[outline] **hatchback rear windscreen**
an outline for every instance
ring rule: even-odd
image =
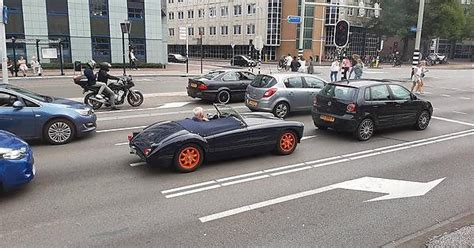
[[[341,100],[346,101],[350,101],[354,100],[357,89],[352,87],[342,86],[341,85],[327,84],[320,92],[321,95]]]
[[[251,82],[251,86],[258,88],[269,88],[273,86],[277,83],[276,79],[270,76],[266,75],[259,75],[255,77],[255,79]]]

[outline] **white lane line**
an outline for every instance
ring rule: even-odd
[[[152,110],[156,110],[161,109],[159,108],[163,106],[158,106],[158,107],[140,108],[128,109],[124,110],[108,111],[103,111],[95,112],[97,116],[98,115],[102,115],[122,113],[133,112],[145,111]]]
[[[310,136],[306,136],[301,139],[301,141],[309,139],[315,138],[318,136],[316,135],[312,135]]]
[[[468,113],[457,111],[453,111],[451,112],[464,115],[468,115]]]
[[[211,184],[217,184],[213,186],[221,187],[234,184],[231,180],[242,178],[247,176],[260,175],[260,176],[249,179],[238,180],[238,184],[247,181],[252,181],[260,179],[268,178],[268,176],[277,176],[309,169],[312,168],[318,168],[330,165],[337,164],[379,155],[412,148],[415,143],[418,146],[423,146],[444,141],[467,136],[474,135],[474,129],[462,131],[428,138],[427,138],[404,143],[367,150],[368,151],[372,151],[372,153],[364,151],[352,153],[353,157],[349,157],[348,154],[312,161],[305,162],[301,163],[263,170],[264,175],[261,175],[262,171],[253,172],[226,178],[221,178],[227,181],[231,181],[225,184],[220,184],[216,180],[205,182],[206,185]],[[177,195],[173,195],[173,197],[190,194],[207,190],[213,189],[218,187],[206,187],[206,189],[200,190],[184,191]],[[163,191],[166,192],[173,192],[180,191],[187,188],[192,188],[199,187],[199,183],[197,184],[190,185]]]
[[[260,175],[262,176],[258,176],[244,179],[228,182],[226,183],[222,183],[222,186],[228,186],[241,183],[252,181],[258,180],[270,177],[269,175]]]
[[[215,181],[219,182],[223,182],[232,180],[241,178],[246,177],[258,175],[265,173],[262,171],[256,171],[258,172],[254,172],[240,175],[236,176],[228,177],[215,180]]]
[[[459,124],[473,127],[474,125],[473,123],[471,123],[455,120],[450,119],[441,117],[432,116],[432,120],[433,119],[449,122],[455,123]]]
[[[138,129],[142,129],[148,126],[136,126],[134,127],[129,127],[121,128],[111,129],[101,130],[97,130],[96,133],[103,133],[114,132],[130,130]]]
[[[219,188],[222,186],[220,185],[211,185],[211,186],[200,188],[195,189],[187,191],[185,191],[173,194],[165,195],[166,198],[172,198],[185,195],[191,194],[203,191],[205,191],[213,189]]]
[[[131,163],[130,166],[133,167],[143,166],[147,164],[146,162],[138,162],[136,163]]]
[[[183,96],[187,96],[187,92],[183,92],[179,91],[181,92],[171,92],[159,93],[155,93],[143,94],[144,96],[144,98],[163,97],[172,97]],[[78,98],[68,98],[68,100],[83,102],[84,98],[82,97]]]
[[[327,186],[318,189],[306,191],[298,193],[277,198],[257,203],[240,207],[233,209],[210,215],[199,218],[199,220],[203,223],[223,218],[227,217],[252,210],[269,206],[289,201],[308,196],[313,195],[334,189],[335,188],[331,186]]]
[[[424,94],[431,95],[434,93],[425,91]]]
[[[446,97],[451,97],[451,95],[443,94],[441,94],[441,96]]]
[[[115,146],[122,146],[127,145],[130,143],[128,142],[124,142],[122,143],[116,143]]]
[[[210,181],[194,184],[182,187],[180,187],[172,189],[161,191],[162,194],[166,194],[175,192],[187,189],[201,187],[199,186],[204,186],[216,183],[217,182],[213,180],[211,181]]]
[[[460,97],[460,99],[467,100],[471,100],[471,98],[465,97]]]
[[[170,102],[172,103],[167,103],[162,106],[158,107],[158,109],[176,108],[182,107],[186,105],[192,103],[190,102]]]

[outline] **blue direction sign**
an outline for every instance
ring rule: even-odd
[[[289,16],[287,17],[288,23],[293,24],[300,24],[301,22],[301,16]]]
[[[410,32],[417,32],[417,27],[416,26],[412,26],[411,28],[410,26]]]

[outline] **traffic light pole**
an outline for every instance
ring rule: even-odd
[[[299,47],[298,56],[301,57],[303,56],[304,50],[304,46],[303,48],[304,42],[304,32],[305,20],[305,16],[306,2],[307,1],[303,0],[301,2],[301,21],[300,25],[299,42]]]
[[[0,46],[2,59],[2,69],[3,83],[7,84],[8,83],[8,79],[9,73],[8,75],[7,60],[8,60],[7,55],[6,40],[5,29],[5,25],[3,21],[0,24],[0,38],[1,42]],[[0,0],[0,6],[2,9],[2,14],[3,12],[3,0]],[[3,13],[2,15],[2,21],[3,19]]]
[[[418,17],[417,28],[415,44],[415,48],[413,56],[412,67],[412,77],[413,75],[413,68],[417,66],[421,57],[420,50],[421,39],[424,10],[425,0],[420,0],[419,7]]]

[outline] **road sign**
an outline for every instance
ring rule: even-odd
[[[233,48],[234,50],[235,44],[236,43],[231,43],[232,50]]]
[[[261,36],[257,36],[255,39],[255,49],[258,49],[256,50],[260,51],[262,50],[264,46],[262,37]]]
[[[188,35],[187,32],[187,27],[180,27],[179,30],[179,39],[182,40],[186,40]]]
[[[417,32],[417,27],[416,26],[412,26],[411,28],[410,26],[410,32]]]
[[[287,17],[287,19],[288,23],[293,24],[299,24],[303,21],[302,20],[301,16],[291,16],[291,15]]]

